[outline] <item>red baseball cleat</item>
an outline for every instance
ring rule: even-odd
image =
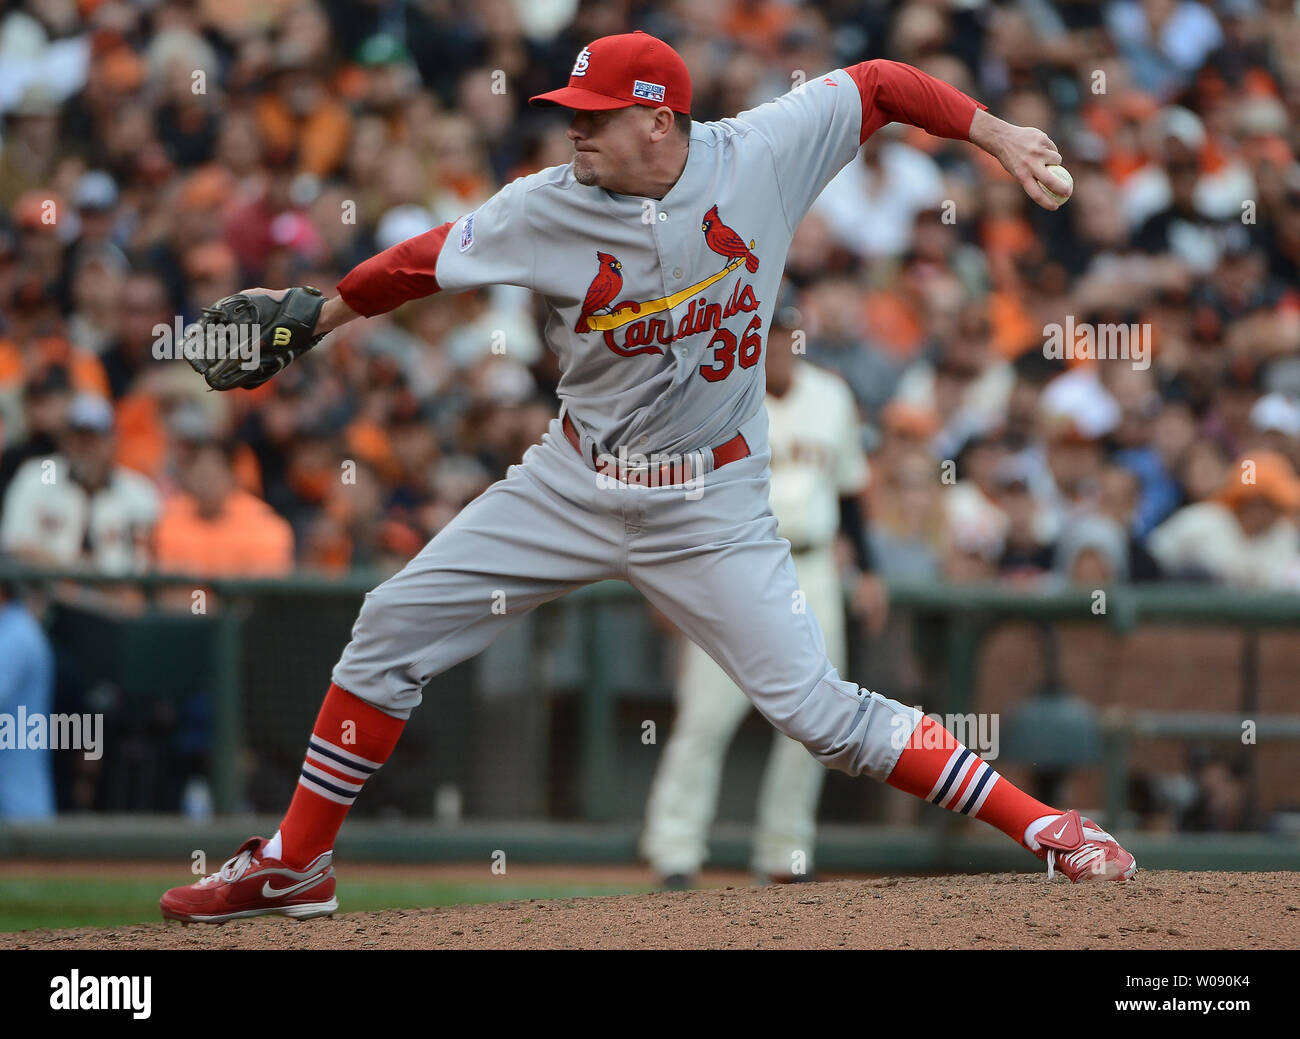
[[[331,852],[324,852],[304,870],[296,870],[275,859],[262,858],[261,853],[267,843],[265,838],[251,837],[219,871],[191,885],[172,889],[163,894],[159,904],[164,918],[186,922],[223,923],[229,920],[264,915],[283,915],[299,919],[305,919],[332,914],[338,909]]]
[[[1057,868],[1074,883],[1085,881],[1122,881],[1131,879],[1137,870],[1135,858],[1111,836],[1090,819],[1083,819],[1076,809],[1059,816],[1035,835],[1040,847],[1036,854],[1048,864],[1048,878],[1053,877]]]

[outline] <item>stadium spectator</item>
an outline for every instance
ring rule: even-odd
[[[149,567],[148,539],[159,514],[158,493],[149,479],[115,464],[114,418],[111,406],[101,398],[82,394],[71,403],[60,453],[30,459],[18,469],[6,493],[0,523],[0,547],[25,561],[55,566],[85,568],[107,574],[139,573]]]
[[[21,424],[14,422],[22,433],[5,437],[6,446],[0,456],[0,501],[18,469],[31,458],[54,455],[65,434],[68,408],[72,398],[69,379],[65,367],[54,365],[36,373],[23,387]]]
[[[0,157],[0,208],[12,210],[23,193],[48,185],[59,150],[60,140],[59,104],[51,89],[38,82],[31,82],[23,90],[17,103],[7,108],[5,115],[5,148]]]
[[[1017,583],[1034,581],[1050,571],[1053,563],[1053,545],[1043,540],[1038,504],[1032,491],[1032,465],[1025,456],[1012,454],[1001,459],[992,474],[993,493],[992,502],[1007,518],[1005,541],[997,569],[1003,578]]]
[[[1278,586],[1295,579],[1294,569],[1300,558],[1300,535],[1293,517],[1300,508],[1300,481],[1285,456],[1262,450],[1239,460],[1229,471],[1214,499],[1187,505],[1153,531],[1148,542],[1152,553],[1164,569],[1174,575],[1216,580],[1233,585],[1260,587]]]
[[[1057,543],[1054,564],[1057,575],[1070,583],[1093,587],[1126,582],[1130,579],[1127,536],[1122,526],[1110,517],[1097,513],[1089,513],[1078,517],[1067,524]]]
[[[1140,495],[1140,479],[1132,470],[1118,465],[1108,465],[1100,473],[1098,507],[1100,513],[1114,522],[1124,534],[1126,543],[1126,566],[1128,579],[1135,582],[1159,579],[1162,575],[1159,564],[1135,533]]]
[[[264,577],[287,574],[293,567],[293,537],[291,527],[262,501],[238,486],[233,464],[233,445],[210,441],[187,445],[180,469],[181,493],[172,496],[164,506],[154,534],[155,566],[160,570],[204,577]]]
[[[140,271],[129,274],[120,287],[120,313],[115,336],[109,341],[100,358],[103,365],[113,399],[119,402],[130,391],[136,379],[154,360],[152,345],[160,339],[154,328],[161,325],[171,331],[174,327],[174,315],[168,299],[166,285],[157,274],[149,271]]]

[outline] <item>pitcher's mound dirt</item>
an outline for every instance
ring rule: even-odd
[[[0,948],[117,949],[372,948],[376,949],[641,948],[685,949],[718,948],[1098,948],[1256,949],[1300,947],[1300,873],[1157,872],[1142,872],[1128,884],[1073,885],[1036,875],[911,877],[570,899],[536,900],[431,909],[348,914],[303,923],[276,918],[234,922],[220,927],[161,923],[118,928],[20,932],[0,936]]]

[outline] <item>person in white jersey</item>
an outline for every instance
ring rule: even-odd
[[[802,358],[802,320],[794,306],[778,304],[772,319],[766,357],[768,435],[771,454],[771,504],[778,521],[778,535],[790,542],[800,593],[790,606],[793,613],[809,609],[820,622],[830,662],[843,672],[848,666],[843,582],[836,549],[841,531],[858,572],[859,600],[879,600],[879,581],[870,571],[858,499],[869,478],[859,417],[850,389],[840,377]],[[676,716],[670,737],[663,749],[649,795],[641,851],[668,889],[689,888],[707,857],[709,827],[715,817],[725,756],[731,740],[754,705],[707,653],[687,639],[680,660]],[[812,878],[817,810],[827,771],[801,744],[776,730],[759,790],[751,868],[760,879],[787,882]]]

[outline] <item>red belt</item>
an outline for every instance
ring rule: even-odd
[[[651,486],[665,486],[681,484],[691,480],[693,471],[689,458],[660,463],[656,468],[649,465],[633,467],[598,459],[593,444],[592,449],[592,463],[596,472],[624,483]],[[711,450],[715,470],[734,461],[747,457],[751,453],[747,443],[741,434],[737,433],[734,437]],[[563,418],[562,427],[566,437],[578,453],[582,453],[581,438],[567,412]]]

